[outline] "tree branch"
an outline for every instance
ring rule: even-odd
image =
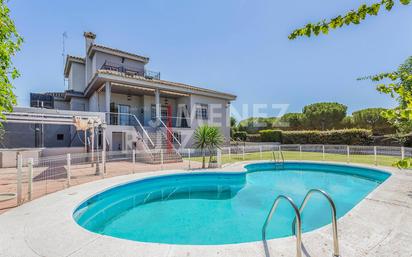
[[[388,11],[390,11],[394,5],[394,0],[380,0],[382,1],[369,5],[363,4],[356,10],[352,10],[344,15],[340,15],[331,19],[328,21],[324,20],[320,22],[316,23],[308,23],[303,27],[295,30],[287,37],[291,40],[304,36],[310,37],[312,35],[318,36],[320,33],[327,34],[329,33],[329,30],[334,29],[340,28],[345,25],[347,26],[353,24],[357,25],[361,23],[367,16],[377,16],[382,6]],[[407,6],[410,2],[410,0],[399,0],[400,3]]]

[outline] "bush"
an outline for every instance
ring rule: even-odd
[[[345,129],[343,130],[315,131],[286,131],[282,132],[282,143],[285,144],[334,144],[357,145],[368,145],[373,142],[372,133],[370,130],[362,129]]]
[[[236,131],[235,133],[234,131],[233,138],[233,139],[237,140],[246,141],[247,137],[247,132],[243,131]]]
[[[260,131],[261,137],[261,141],[264,142],[281,142],[282,140],[282,131],[280,130],[262,130]]]
[[[247,134],[247,138],[246,141],[251,142],[261,142],[261,134]]]
[[[250,117],[250,118],[240,121],[238,127],[240,131],[245,131],[250,134],[254,134],[261,130],[268,129],[272,129],[277,122],[278,122],[278,118],[274,117],[263,118],[263,117],[256,118],[254,117]]]

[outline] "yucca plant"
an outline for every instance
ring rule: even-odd
[[[206,125],[202,125],[197,128],[194,133],[194,142],[195,140],[194,146],[202,151],[202,168],[205,168],[206,150],[206,149],[209,150],[210,156],[209,156],[211,161],[212,156],[211,154],[214,149],[219,148],[221,147],[224,142],[224,138],[220,131],[218,127],[214,127]]]

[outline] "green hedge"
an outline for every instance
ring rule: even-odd
[[[261,131],[262,142],[280,142],[284,144],[334,144],[357,145],[367,145],[372,144],[373,140],[372,133],[370,130],[362,129],[346,129],[342,130],[316,131],[289,131],[269,130],[265,130]]]
[[[247,137],[247,132],[245,131],[236,131],[238,132],[234,132],[233,137],[236,140],[246,141]]]
[[[264,142],[281,142],[282,140],[282,133],[285,133],[280,130],[262,130],[260,131],[261,137],[261,141]]]
[[[261,139],[261,134],[247,134],[247,140],[245,141],[252,142],[259,142],[263,141]]]

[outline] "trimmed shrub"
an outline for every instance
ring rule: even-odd
[[[261,130],[260,133],[261,137],[261,141],[264,142],[281,142],[282,140],[282,131],[280,130]]]
[[[245,131],[236,131],[238,132],[234,132],[233,137],[236,140],[246,141],[247,137],[247,132]]]
[[[357,145],[368,145],[373,142],[372,133],[370,130],[362,129],[345,129],[343,130],[315,131],[286,131],[282,132],[282,143],[285,144],[334,144]]]
[[[321,132],[319,131],[283,131],[282,134],[282,143],[285,144],[322,144]]]
[[[251,142],[261,142],[261,134],[247,134],[247,138],[246,141]]]

